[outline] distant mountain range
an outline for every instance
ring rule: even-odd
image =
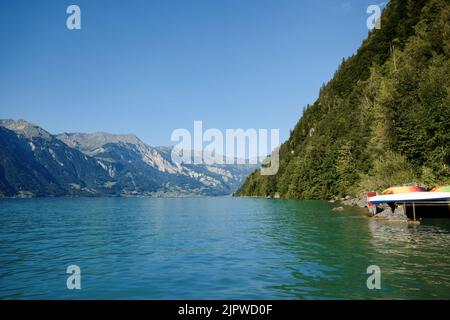
[[[158,196],[227,195],[233,193],[257,166],[247,164],[199,165],[174,163],[171,159],[171,147],[150,147],[133,134],[121,135],[106,133],[65,133],[53,135],[36,125],[24,120],[0,120],[0,196],[62,196],[66,195],[79,196]]]

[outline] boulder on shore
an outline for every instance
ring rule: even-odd
[[[379,213],[374,217],[378,218],[382,218],[387,220],[404,221],[408,221],[405,211],[403,206],[397,206],[393,211],[391,207],[387,205],[386,205],[382,207],[383,211]]]
[[[346,198],[341,199],[341,203],[345,205],[351,206],[355,206],[363,208],[367,207],[367,196],[366,194],[362,194],[357,197],[353,198],[347,196]]]

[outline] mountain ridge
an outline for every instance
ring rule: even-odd
[[[171,161],[171,147],[151,147],[147,145],[134,134],[119,135],[102,132],[90,133],[65,133],[53,135],[40,127],[23,119],[15,120],[0,120],[0,196],[59,196],[63,195],[82,196],[165,196],[226,195],[231,194],[255,167],[250,165],[219,165],[215,166],[178,164]]]

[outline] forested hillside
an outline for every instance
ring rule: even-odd
[[[381,190],[388,186],[413,182],[422,183],[429,187],[444,183],[450,183],[450,0],[391,0],[384,11],[381,20],[381,29],[372,31],[355,55],[343,61],[332,80],[321,89],[319,98],[314,104],[306,107],[301,118],[280,150],[280,170],[276,176],[262,176],[256,170],[236,194],[248,196],[273,196],[277,194],[284,198],[305,199],[315,199],[357,194],[367,190]]]

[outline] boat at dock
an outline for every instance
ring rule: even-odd
[[[429,192],[420,187],[410,186],[405,187],[392,187],[383,191],[381,195],[380,195],[375,192],[369,192],[367,198],[367,205],[371,214],[376,215],[378,211],[377,208],[380,205],[388,205],[394,212],[396,207],[403,207],[403,211],[407,217],[415,221],[417,218],[424,217],[450,217],[450,193],[449,186],[442,186],[434,188],[433,190]]]
[[[411,192],[407,193],[389,194],[382,195],[378,195],[368,198],[367,201],[375,205],[386,203],[424,203],[431,202],[435,203],[439,202],[444,203],[450,203],[450,192]]]

